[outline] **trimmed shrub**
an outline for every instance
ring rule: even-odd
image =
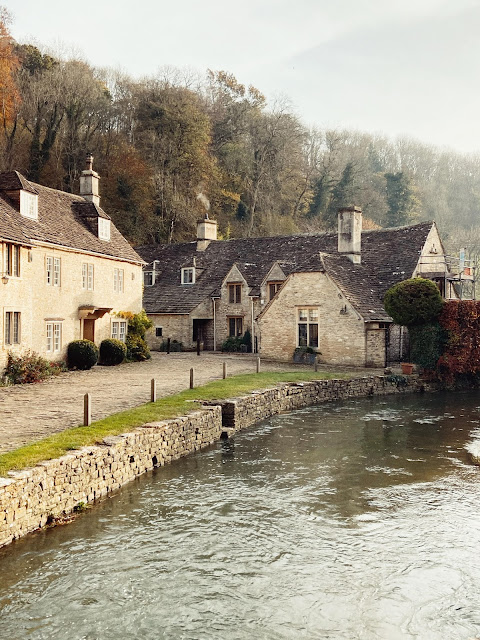
[[[87,370],[93,367],[98,362],[99,352],[98,348],[92,341],[81,339],[83,340],[76,340],[69,343],[67,349],[67,359],[69,368],[75,368],[81,370]]]
[[[432,371],[436,369],[437,364],[442,354],[444,345],[446,340],[446,333],[437,322],[432,324],[414,325],[409,328],[410,344],[410,358],[412,362],[424,369]]]
[[[444,303],[438,288],[432,281],[421,278],[414,278],[400,282],[389,289],[386,293],[384,299],[384,305],[387,312],[393,319],[396,324],[410,327],[414,325],[433,323],[441,313]]]
[[[52,362],[48,361],[32,351],[28,351],[21,355],[17,356],[8,351],[7,364],[3,374],[9,384],[20,384],[40,382],[54,375],[57,375],[66,369],[65,364],[61,362]]]
[[[252,337],[250,332],[247,328],[242,339],[243,344],[247,347],[247,352],[252,352]]]
[[[170,351],[173,352],[181,352],[183,349],[183,343],[176,340],[174,340],[170,342]],[[159,348],[159,351],[164,352],[166,352],[168,348],[168,342],[167,340],[163,340]]]
[[[230,336],[223,342],[222,347],[222,352],[236,352],[241,351],[242,345],[244,345],[243,339],[239,337],[234,336]]]
[[[112,366],[117,365],[123,362],[127,355],[127,347],[125,343],[116,339],[104,339],[100,346],[99,357],[101,365]]]
[[[145,339],[146,331],[154,326],[148,318],[144,309],[139,314],[133,314],[129,312],[123,312],[117,315],[128,320],[128,330],[126,338],[127,354],[127,360],[134,361],[143,361],[151,358],[150,351]]]

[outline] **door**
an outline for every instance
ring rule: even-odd
[[[84,319],[83,324],[83,339],[90,340],[88,341],[94,342],[95,319]]]

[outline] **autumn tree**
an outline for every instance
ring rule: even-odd
[[[11,168],[13,140],[15,136],[17,124],[17,115],[20,102],[20,94],[15,79],[16,72],[19,66],[19,60],[15,50],[15,44],[9,33],[9,25],[12,21],[9,13],[5,7],[0,6],[0,103],[1,119],[4,141],[1,165],[5,168]]]

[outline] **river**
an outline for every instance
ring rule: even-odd
[[[82,514],[72,524],[38,532],[0,550],[0,640],[154,640],[235,640],[362,639],[472,640],[480,635],[480,468],[468,464],[463,446],[480,433],[480,395],[473,393],[361,399],[318,406],[274,417],[206,450],[144,476]]]

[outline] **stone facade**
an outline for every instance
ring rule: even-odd
[[[353,397],[433,390],[415,377],[371,377],[337,380],[320,380],[302,383],[282,384],[273,388],[251,393],[247,396],[217,403],[173,420],[147,424],[131,433],[105,439],[101,445],[82,448],[60,458],[41,463],[33,468],[18,472],[10,472],[7,478],[0,478],[0,547],[72,512],[81,503],[90,503],[109,494],[136,477],[155,467],[171,462],[211,444],[223,436],[228,435],[278,413],[328,401]]]
[[[112,321],[118,320],[116,313],[123,311],[139,312],[142,308],[142,269],[141,265],[52,246],[39,246],[30,248],[20,247],[20,277],[10,276],[6,285],[0,282],[2,321],[0,325],[0,369],[5,366],[8,350],[18,354],[30,349],[51,360],[65,359],[67,345],[70,341],[84,337],[85,319],[80,317],[79,307],[88,306],[112,310],[94,320],[94,340],[97,344],[112,335]],[[7,312],[20,313],[19,344],[7,344],[5,337],[5,320]],[[60,348],[47,351],[47,323],[61,325]],[[58,286],[47,282],[47,258],[60,259],[60,274]],[[82,264],[93,265],[93,290],[82,289]],[[114,269],[123,271],[123,292],[114,291]],[[0,245],[2,264],[5,264],[6,242]]]
[[[260,337],[260,356],[286,361],[292,361],[294,351],[298,344],[298,309],[303,308],[313,308],[318,310],[318,361],[345,365],[364,366],[367,359],[365,332],[365,322],[345,298],[342,293],[325,273],[292,273],[264,312],[260,316],[258,322]]]

